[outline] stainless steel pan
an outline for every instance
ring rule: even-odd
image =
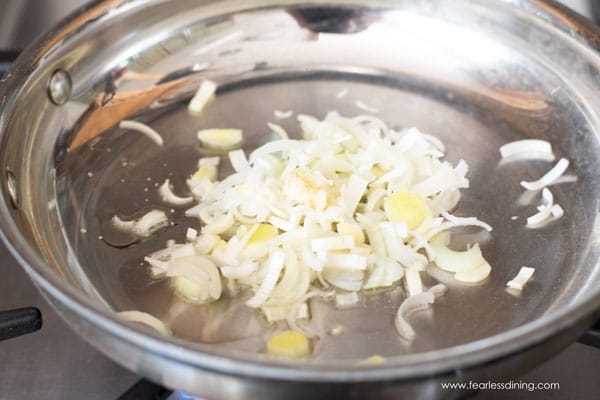
[[[115,0],[93,3],[42,37],[20,56],[0,86],[0,155],[2,198],[0,216],[4,240],[46,297],[77,332],[110,357],[142,375],[167,386],[212,398],[305,398],[312,396],[395,398],[402,394],[427,398],[461,395],[440,389],[439,381],[498,380],[519,374],[551,356],[575,339],[596,316],[600,301],[598,200],[599,192],[600,38],[598,28],[554,3],[537,0],[321,1],[278,1]],[[201,127],[240,127],[246,131],[248,149],[268,139],[264,125],[277,109],[322,115],[332,108],[350,116],[359,113],[354,101],[362,100],[381,110],[380,117],[394,126],[415,126],[439,136],[448,144],[450,160],[466,159],[471,166],[471,188],[465,191],[457,213],[476,215],[494,226],[492,237],[481,237],[484,253],[494,267],[490,281],[478,286],[460,285],[441,275],[451,290],[433,309],[414,318],[418,337],[410,347],[393,333],[392,316],[402,297],[397,289],[367,297],[361,308],[339,311],[326,303],[313,302],[313,328],[322,332],[314,359],[304,362],[279,361],[262,356],[265,339],[272,330],[236,301],[226,299],[209,306],[188,306],[172,295],[166,282],[151,282],[140,258],[173,237],[181,240],[189,221],[178,208],[172,214],[178,225],[137,245],[111,231],[106,220],[115,213],[132,214],[152,205],[161,206],[154,186],[172,174],[176,186],[181,186],[201,154],[193,133]],[[518,181],[540,177],[550,166],[538,160],[499,165],[498,146],[523,137],[551,140],[557,153],[573,162],[568,174],[578,179],[552,187],[556,198],[566,211],[564,218],[535,231],[524,227],[524,218],[534,212],[539,198],[523,196]],[[139,309],[157,315],[173,327],[176,335],[170,339],[118,320],[112,310]],[[189,117],[184,106],[200,81],[207,77],[219,83],[218,100],[200,117]],[[154,147],[145,137],[121,131],[115,125],[123,118],[137,118],[150,124],[165,137],[166,148]],[[522,265],[536,267],[535,278],[519,297],[506,293],[505,284]],[[386,356],[385,365],[357,366],[357,361],[374,354]],[[326,333],[335,323],[344,325],[347,333],[336,338]],[[340,101],[335,93],[348,88],[348,95]]]

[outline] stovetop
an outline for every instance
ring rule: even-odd
[[[0,310],[32,306],[39,308],[43,316],[44,324],[40,332],[0,342],[0,399],[71,399],[101,400],[116,399],[138,381],[139,377],[114,363],[77,336],[48,305],[23,271],[4,246],[0,244],[0,269],[3,277],[0,281]],[[576,342],[554,358],[522,377],[515,379],[516,382],[559,382],[560,390],[529,392],[525,390],[519,391],[482,391],[473,398],[477,400],[490,399],[587,399],[596,398],[600,392],[600,380],[596,369],[600,363],[600,350]],[[19,48],[32,40],[38,30],[45,30],[65,13],[85,2],[81,0],[0,0],[0,51],[14,47]],[[591,13],[589,0],[563,0],[581,13]]]

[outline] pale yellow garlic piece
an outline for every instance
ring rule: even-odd
[[[416,193],[406,192],[396,192],[386,197],[384,201],[384,207],[387,218],[391,221],[396,222],[405,222],[410,230],[413,230],[419,227],[422,222],[431,214],[431,212],[426,202],[424,197]]]
[[[265,223],[259,223],[256,229],[252,235],[249,239],[247,243],[250,244],[262,242],[266,242],[278,236],[279,232],[277,228],[271,224]]]
[[[370,357],[365,359],[358,362],[357,365],[380,365],[385,363],[386,361],[384,357],[380,355],[374,355]]]
[[[307,356],[310,352],[310,341],[302,332],[286,330],[271,337],[267,343],[267,353],[271,355],[295,358]]]
[[[279,230],[274,226],[268,223],[259,223],[255,230],[242,250],[241,255],[242,259],[258,259],[268,254],[269,246],[270,241],[279,235]]]

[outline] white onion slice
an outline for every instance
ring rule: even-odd
[[[429,134],[423,133],[422,136],[437,150],[442,153],[445,153],[446,149],[444,144],[440,139],[435,136]]]
[[[551,212],[553,217],[557,219],[560,218],[564,215],[564,211],[562,207],[558,204],[554,204],[551,208]]]
[[[119,128],[124,129],[134,130],[143,134],[159,146],[163,146],[164,142],[162,137],[159,133],[149,126],[140,122],[131,120],[122,120],[119,124]]]
[[[371,289],[391,286],[403,277],[405,269],[398,263],[386,257],[377,257],[375,263],[375,267],[370,271],[369,276],[363,287],[365,289]]]
[[[382,188],[376,188],[367,195],[367,203],[364,210],[368,212],[373,210],[380,205],[384,198],[387,194],[387,190],[386,190]]]
[[[552,207],[543,206],[539,206],[539,211],[535,214],[527,218],[527,226],[534,226],[542,223],[548,220],[552,217]]]
[[[436,299],[444,295],[448,288],[442,284],[437,284],[426,291],[407,298],[403,301],[398,310],[394,321],[396,329],[399,335],[410,342],[415,338],[415,331],[406,319],[408,317],[413,313],[426,310],[434,303]]]
[[[272,123],[267,123],[268,127],[275,133],[279,136],[281,140],[288,140],[289,136],[285,129],[279,125]]]
[[[336,93],[336,97],[337,99],[341,99],[345,97],[348,93],[348,89],[345,88]]]
[[[221,215],[217,217],[212,221],[204,227],[204,231],[210,233],[216,234],[220,234],[226,231],[233,226],[234,222],[233,216],[230,214],[224,214],[226,215]]]
[[[524,286],[534,274],[535,270],[534,268],[527,267],[523,266],[525,267],[521,267],[516,277],[511,280],[507,282],[507,286],[513,289],[522,290]]]
[[[325,268],[331,268],[347,270],[362,271],[366,270],[367,262],[367,257],[355,254],[346,254],[326,252]]]
[[[551,162],[554,158],[551,144],[545,140],[535,139],[525,139],[514,141],[503,145],[499,148],[502,159],[510,157],[519,158],[525,157],[529,159],[536,158],[541,156]]]
[[[293,319],[305,319],[309,318],[308,306],[306,303],[302,303],[295,307],[293,306],[277,306],[265,305],[261,307],[261,311],[265,316],[268,322],[271,323],[284,320],[289,319],[293,312]],[[301,329],[293,329],[291,324],[287,323],[290,325],[290,329],[297,330]]]
[[[122,220],[119,216],[115,215],[111,221],[115,228],[125,231],[130,232],[139,237],[144,238],[148,237],[167,226],[169,223],[167,215],[164,211],[155,209],[148,212],[138,219],[137,220],[127,221]]]
[[[337,307],[341,308],[346,307],[350,307],[355,305],[359,302],[359,298],[356,292],[351,292],[347,293],[339,293],[335,295],[335,302]]]
[[[440,224],[430,229],[421,237],[425,240],[429,240],[438,234],[442,232],[456,227],[471,226],[475,226],[480,227],[484,229],[489,232],[493,228],[488,224],[480,220],[475,217],[457,217],[446,212],[442,211],[441,213],[448,221]],[[423,248],[423,245],[419,246]]]
[[[458,217],[451,214],[445,211],[442,211],[441,214],[444,218],[453,223],[461,224],[462,227],[467,225],[474,226],[478,226],[490,232],[494,229],[488,224],[480,220],[475,217]]]
[[[393,235],[393,239],[399,242],[408,236],[408,225],[404,222],[395,222],[388,221],[384,222],[381,222],[378,224],[381,231],[384,236],[389,235],[387,234]]]
[[[444,295],[445,295],[448,290],[447,286],[441,283],[438,283],[427,290],[428,292],[433,294],[434,295],[436,299]]]
[[[216,265],[206,257],[199,256],[180,258],[174,261],[170,262],[167,272],[167,276],[172,277],[181,276],[192,280],[203,288],[204,292],[200,294],[198,300],[205,301],[212,299],[216,300],[220,298],[222,290],[221,279]]]
[[[193,197],[190,196],[186,197],[181,197],[177,195],[173,192],[171,187],[170,180],[166,179],[163,184],[159,187],[159,193],[163,201],[169,204],[174,205],[183,205],[191,203],[193,201]]]
[[[189,242],[195,241],[198,235],[198,231],[195,229],[191,228],[187,228],[186,231],[186,240]]]
[[[271,216],[270,218],[269,216],[268,222],[272,225],[283,231],[288,232],[293,231],[295,227],[290,221],[275,216]]]
[[[536,191],[553,184],[565,173],[569,166],[569,162],[566,158],[561,158],[554,167],[543,176],[539,179],[535,181],[522,181],[521,184],[525,189],[532,191]]]
[[[284,111],[278,110],[274,110],[274,116],[278,119],[285,119],[289,118],[293,116],[293,111],[291,110]]]
[[[411,190],[420,194],[425,197],[427,197],[444,191],[464,188],[468,188],[469,183],[465,176],[468,171],[467,164],[461,159],[454,169],[449,163],[444,163],[440,168],[437,173],[426,179],[414,185]]]
[[[296,252],[289,247],[285,248],[286,257],[283,275],[272,292],[266,304],[271,305],[287,305],[297,303],[302,296],[306,294],[310,287],[311,275],[311,271],[303,264],[299,260]]]
[[[552,206],[554,202],[554,197],[552,193],[548,188],[544,188],[542,191],[542,198],[544,203],[548,206]]]
[[[237,266],[224,266],[220,268],[222,275],[228,278],[241,278],[249,276],[257,270],[259,265],[257,262],[247,262]]]
[[[302,147],[302,143],[297,140],[288,139],[286,140],[285,139],[269,142],[256,149],[250,154],[249,158],[250,164],[254,164],[258,159],[263,157],[269,154],[297,149]]]
[[[340,236],[328,237],[311,239],[310,244],[312,252],[325,252],[335,250],[342,250],[351,249],[355,247],[354,237],[350,235],[342,235]]]
[[[482,255],[478,244],[465,251],[455,251],[448,248],[447,245],[449,243],[450,235],[446,232],[441,232],[429,241],[433,255],[433,260],[437,266],[444,270],[451,272],[457,272],[471,270],[478,267],[486,262]]]
[[[356,106],[361,109],[367,112],[371,113],[376,114],[380,112],[380,110],[367,104],[360,100],[357,100],[355,103]]]
[[[305,247],[302,253],[302,261],[313,270],[318,272],[322,271],[324,266],[325,260],[321,259],[310,250],[309,246],[305,246]]]
[[[211,102],[214,99],[217,86],[215,82],[208,80],[203,80],[199,88],[193,97],[188,105],[188,111],[193,115],[199,115],[203,111],[207,104]]]
[[[376,224],[372,224],[365,229],[370,244],[372,248],[374,253],[379,256],[387,256],[386,243],[380,228]]]
[[[218,235],[206,232],[201,233],[196,239],[194,244],[194,248],[201,254],[205,255],[212,251],[218,243],[220,239]]]
[[[342,325],[337,325],[333,327],[328,331],[328,334],[335,337],[336,336],[338,336],[344,333],[345,329]]]
[[[535,214],[527,218],[527,226],[533,227],[554,218],[559,219],[564,213],[564,212],[561,206],[557,204],[554,204],[554,198],[552,192],[547,188],[542,189],[542,204],[538,208],[538,212]]]
[[[260,286],[252,298],[249,299],[246,303],[249,307],[256,308],[260,307],[264,303],[265,303],[270,294],[273,290],[283,267],[285,257],[285,253],[280,250],[276,250],[271,253],[266,265],[267,272]]]
[[[125,311],[119,312],[116,314],[121,318],[127,321],[139,323],[143,324],[152,328],[158,332],[164,335],[169,336],[172,334],[171,330],[159,319],[147,313],[134,310],[129,311]]]
[[[222,149],[232,148],[240,144],[243,138],[243,132],[239,129],[202,129],[197,132],[197,138],[203,145],[211,148]]]
[[[423,292],[416,295],[406,298],[401,304],[396,314],[396,317],[394,323],[397,331],[400,336],[408,341],[412,341],[416,335],[414,330],[406,319],[411,314],[417,312],[426,310],[435,300],[435,296],[429,292]]]
[[[465,270],[458,271],[453,277],[458,281],[468,283],[477,283],[482,281],[486,279],[489,275],[491,271],[491,267],[487,262],[473,269]]]
[[[179,258],[191,256],[195,256],[195,251],[194,246],[190,243],[187,244],[174,246],[170,248],[170,259],[173,260]]]
[[[357,206],[359,203],[369,183],[368,181],[360,177],[355,174],[352,174],[349,179],[347,184],[342,194],[342,199],[344,212],[349,216],[353,216]]]
[[[408,296],[414,296],[423,292],[423,287],[422,282],[419,271],[411,269],[406,269],[404,275]]]
[[[250,170],[250,166],[243,150],[239,148],[238,150],[230,151],[228,154],[231,163],[234,170],[238,173],[246,172]]]
[[[151,267],[150,271],[152,276],[152,277],[156,278],[161,277],[165,275],[168,268],[168,261],[159,260],[153,257],[145,256],[144,261],[148,263]]]
[[[325,280],[330,283],[334,286],[344,290],[351,291],[358,291],[362,288],[363,284],[363,280],[364,276],[363,271],[353,270],[346,270],[330,268],[331,269],[324,269],[322,273]]]

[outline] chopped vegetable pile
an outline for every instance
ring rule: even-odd
[[[266,124],[278,139],[266,143],[249,153],[241,149],[244,139],[241,129],[202,129],[196,133],[201,146],[228,154],[224,157],[203,157],[187,181],[189,192],[183,196],[176,194],[168,178],[158,189],[161,200],[168,205],[190,207],[185,216],[198,220],[200,228],[187,227],[184,242],[168,241],[167,247],[145,257],[153,278],[170,280],[174,292],[188,302],[200,304],[216,301],[223,296],[245,296],[245,304],[261,313],[269,324],[285,320],[289,328],[274,335],[266,342],[266,352],[273,356],[304,357],[311,353],[313,333],[299,325],[297,321],[310,318],[310,298],[318,297],[334,302],[338,308],[354,307],[372,290],[402,286],[406,297],[391,319],[399,336],[410,342],[417,335],[408,320],[410,314],[426,309],[448,290],[442,283],[428,285],[434,278],[422,279],[432,264],[452,275],[457,282],[482,283],[492,271],[477,243],[461,252],[450,248],[452,227],[475,226],[489,231],[493,228],[475,217],[458,217],[450,213],[458,204],[461,190],[469,187],[467,162],[460,160],[455,166],[444,159],[445,147],[439,139],[413,128],[400,130],[391,129],[381,120],[367,114],[348,119],[330,111],[323,121],[309,115],[298,115],[298,130],[289,134],[281,125]],[[527,218],[527,228],[541,228],[547,222],[563,217],[564,211],[547,187],[560,182],[571,163],[563,157],[544,175],[535,181],[521,181],[527,191],[542,191],[542,202],[537,213]],[[555,160],[550,142],[538,139],[525,139],[504,144],[499,150],[503,162],[524,159]],[[111,221],[114,227],[144,239],[171,224],[163,210],[152,210],[136,220],[123,220],[116,214]],[[188,105],[189,114],[198,115],[215,99],[217,84],[206,79]],[[167,336],[172,332],[161,320],[141,311],[125,311],[118,314],[124,319],[144,324]],[[163,138],[150,127],[137,121],[123,120],[119,128],[142,133],[159,146],[163,146]],[[517,276],[506,284],[514,293],[519,293],[534,274],[534,268],[522,267]],[[362,366],[386,362],[383,357],[376,355],[358,363]],[[274,117],[279,120],[291,118],[294,111],[274,110]],[[234,172],[226,176],[219,176],[221,163],[229,163]],[[380,111],[357,100],[356,107],[372,114]],[[343,335],[345,328],[339,324],[329,331],[330,336]],[[339,100],[349,92],[345,89],[335,95]]]
[[[228,159],[213,157],[202,158],[197,169],[187,181],[196,203],[185,215],[200,220],[201,230],[189,232],[186,243],[175,244],[145,257],[155,278],[169,277],[176,293],[188,301],[202,303],[218,300],[223,294],[248,296],[245,304],[260,311],[269,323],[285,320],[293,331],[302,331],[296,320],[310,318],[309,299],[313,297],[334,298],[338,307],[349,307],[358,303],[363,292],[403,284],[411,304],[402,305],[395,320],[399,335],[410,341],[415,335],[404,317],[417,308],[427,306],[446,290],[442,284],[426,289],[421,278],[430,262],[454,274],[455,280],[480,283],[491,271],[477,244],[464,252],[448,249],[451,228],[472,225],[491,230],[490,226],[474,217],[456,217],[449,213],[458,203],[461,189],[469,187],[467,163],[461,160],[455,166],[443,159],[445,148],[439,140],[414,128],[399,130],[389,129],[381,119],[364,115],[349,119],[331,111],[323,121],[307,115],[298,115],[299,129],[290,136],[280,125],[268,124],[280,139],[268,142],[248,154],[237,147],[243,142],[242,131],[233,129],[201,130],[198,135],[202,146],[229,150]],[[168,180],[161,188],[161,197],[172,204],[186,204],[189,198],[173,195]],[[297,338],[291,334],[271,343],[269,353],[282,354],[281,343]],[[228,161],[235,171],[227,177],[218,177],[219,164]]]

